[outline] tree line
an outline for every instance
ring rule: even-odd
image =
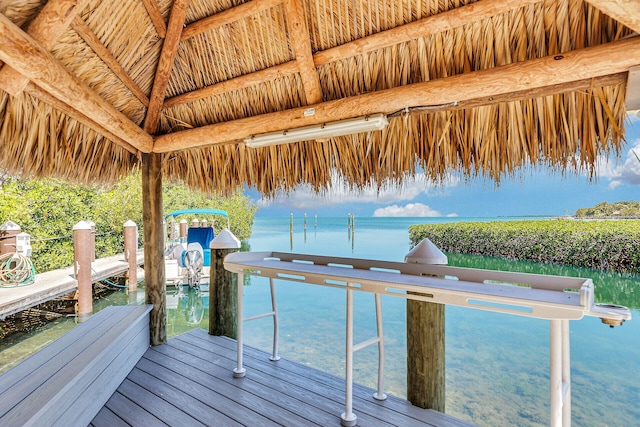
[[[136,172],[121,179],[111,187],[96,187],[74,184],[54,179],[29,180],[3,176],[0,188],[0,224],[10,220],[18,224],[24,232],[30,234],[33,251],[32,259],[37,273],[73,265],[73,226],[81,220],[94,221],[96,228],[96,258],[110,256],[123,251],[123,223],[130,219],[138,225],[140,247],[143,241],[142,214],[142,189],[140,172]],[[229,213],[231,231],[241,240],[247,240],[250,236],[257,206],[245,195],[240,190],[229,196],[209,195],[192,190],[180,182],[168,182],[163,187],[163,205],[165,214],[180,209],[203,208],[223,209]],[[226,220],[216,222],[216,232],[226,225]]]

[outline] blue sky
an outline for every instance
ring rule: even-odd
[[[640,200],[640,163],[633,152],[640,156],[640,119],[635,114],[631,114],[627,123],[626,143],[619,158],[600,159],[597,168],[597,179],[590,182],[587,176],[570,172],[566,176],[544,169],[527,171],[517,178],[505,178],[497,188],[492,181],[475,180],[469,183],[453,175],[445,184],[435,187],[420,179],[407,184],[400,190],[396,189],[384,190],[378,193],[374,190],[366,190],[360,193],[345,192],[336,178],[334,189],[323,196],[316,195],[307,188],[301,187],[287,196],[281,195],[271,200],[262,199],[259,194],[249,193],[260,207],[257,216],[288,216],[291,212],[295,215],[344,216],[350,213],[360,216],[458,216],[462,217],[477,216],[490,216],[560,215],[571,214],[581,207],[588,207],[604,201],[611,202],[631,200]]]

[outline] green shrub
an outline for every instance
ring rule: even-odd
[[[581,221],[569,220],[543,220],[539,221],[521,221],[456,223],[416,225],[409,228],[410,240],[414,245],[424,238],[428,238],[443,251],[527,260],[625,272],[640,273],[640,220]]]
[[[51,179],[33,180],[23,180],[4,177],[0,191],[0,224],[10,220],[18,224],[23,231],[30,234],[33,251],[32,260],[38,273],[68,266],[73,264],[73,226],[81,220],[92,220],[96,226],[96,257],[106,257],[123,251],[123,224],[128,220],[134,221],[140,230],[139,247],[143,245],[142,210],[142,190],[140,173],[135,173],[123,178],[110,188],[93,188]],[[192,208],[211,208],[227,210],[231,220],[231,230],[241,241],[250,238],[256,207],[240,190],[229,197],[207,195],[191,190],[181,183],[170,182],[163,185],[164,212],[168,213],[174,210]],[[218,221],[217,230],[226,225],[226,221]]]

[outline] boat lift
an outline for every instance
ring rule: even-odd
[[[278,279],[346,289],[346,386],[345,411],[341,416],[342,426],[356,426],[357,418],[352,409],[352,364],[354,352],[370,345],[379,344],[378,388],[373,397],[382,401],[386,398],[383,388],[384,350],[380,295],[391,296],[549,320],[550,324],[550,399],[552,427],[571,426],[570,383],[570,352],[569,321],[591,316],[601,318],[603,323],[612,327],[631,319],[631,312],[627,307],[594,303],[594,287],[591,279],[576,278],[445,266],[276,252],[239,252],[229,254],[224,261],[225,269],[238,274],[238,283],[242,285],[244,274],[270,278],[273,311],[243,319],[243,288],[238,285],[237,366],[234,370],[234,377],[243,377],[246,371],[243,365],[243,344],[242,325],[244,321],[274,316],[274,336],[271,360],[278,360],[278,318],[275,296],[274,280]],[[375,293],[378,336],[358,344],[353,343],[353,291]]]

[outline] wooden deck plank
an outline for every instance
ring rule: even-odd
[[[227,388],[217,383],[217,379],[198,371],[193,373],[184,367],[184,363],[171,357],[164,353],[155,351],[158,348],[152,348],[139,363],[138,368],[148,372],[152,370],[156,377],[173,384],[177,383],[176,378],[178,378],[180,389],[204,403],[214,411],[232,419],[236,422],[240,422],[263,426],[278,425],[269,419],[253,410],[253,408],[247,408],[236,403],[231,397],[226,395]]]
[[[255,381],[260,381],[261,376],[269,375],[271,381],[284,385],[290,392],[301,388],[306,393],[317,396],[324,396],[328,401],[328,411],[335,415],[344,411],[345,393],[345,383],[343,379],[326,374],[331,380],[323,382],[317,381],[320,371],[309,372],[309,368],[282,359],[275,363],[271,362],[265,353],[257,350],[257,353],[245,361],[245,365],[248,369],[247,374]],[[418,424],[427,425],[424,421],[424,410],[417,411],[418,417],[412,417],[401,411],[396,411],[386,406],[386,401],[378,401],[372,398],[373,390],[365,388],[362,393],[353,393],[353,408],[361,423],[373,424],[383,426],[393,426],[412,427]],[[200,340],[194,335],[189,342],[196,346],[200,343],[201,356],[207,353],[213,353],[228,360],[227,369],[232,370],[235,366],[235,349],[231,349],[213,345],[209,339]],[[393,425],[386,422],[389,417],[393,410]],[[191,348],[184,341],[179,344],[181,348]],[[312,401],[316,406],[321,404],[316,396]],[[230,341],[234,346],[236,342]],[[319,376],[324,380],[324,375]]]
[[[139,367],[135,368],[131,373],[128,378],[135,383],[156,394],[173,405],[180,407],[187,408],[190,415],[205,424],[223,425],[230,427],[243,425],[225,415],[217,411],[212,411],[212,408],[201,401],[202,397],[198,394],[190,394],[183,388],[184,384],[182,381],[176,381],[176,376],[173,372],[146,359],[139,363]],[[167,371],[174,374],[174,375],[166,375]]]
[[[180,360],[172,367],[177,370],[179,375],[186,375],[191,378],[195,378],[204,385],[213,387],[228,398],[233,400],[235,405],[240,405],[244,407],[235,420],[244,422],[248,410],[267,418],[272,425],[323,425],[322,420],[332,422],[333,418],[328,419],[327,415],[316,411],[310,413],[301,409],[305,405],[301,402],[296,402],[295,410],[291,410],[282,399],[274,399],[272,390],[267,387],[251,387],[250,382],[242,379],[233,379],[231,370],[218,367],[214,364],[209,365],[204,360],[197,360],[190,354],[169,346],[165,346],[157,351],[165,355],[181,355]],[[204,365],[207,369],[195,366],[192,365]],[[308,417],[304,418],[305,412]]]
[[[166,424],[150,413],[144,408],[139,405],[132,400],[124,396],[118,391],[116,391],[107,402],[104,406],[107,408],[123,420],[130,426],[161,427],[159,426],[166,427]],[[95,419],[91,423],[101,423],[102,421]],[[100,411],[98,415],[102,414]]]
[[[130,427],[130,425],[108,408],[105,405],[99,412],[94,419],[90,425],[90,427]]]
[[[247,390],[252,386],[260,388],[271,389],[269,399],[295,411],[309,420],[316,421],[322,425],[333,425],[340,423],[339,415],[344,411],[344,388],[333,390],[328,394],[328,389],[309,380],[307,376],[300,376],[282,369],[278,364],[270,361],[265,357],[265,361],[254,361],[246,366],[251,368],[251,372],[247,372],[251,380],[246,387],[239,385],[242,389]],[[197,358],[202,358],[196,363],[208,369],[216,369],[205,362],[207,355],[213,354],[220,357],[216,362],[220,377],[233,380],[231,373],[235,365],[235,351],[232,356],[213,353],[210,348],[204,349],[183,341],[175,345]],[[411,427],[415,425],[415,420],[406,420],[404,416],[400,415],[400,420],[391,425],[384,420],[384,416],[389,416],[388,412],[376,418],[370,413],[364,413],[360,418],[361,423],[372,424],[382,427],[398,426]],[[269,364],[268,369],[276,375],[265,375],[258,366],[262,363]],[[282,392],[278,391],[278,386],[282,386]]]
[[[185,410],[189,411],[189,408],[179,408],[168,402],[154,393],[133,382],[132,380],[126,379],[118,388],[118,392],[130,400],[134,401],[151,414],[167,425],[179,427],[192,426],[204,426],[204,424],[192,417]],[[145,425],[137,422],[132,425]]]
[[[373,389],[354,383],[353,387],[354,407],[356,399],[360,399],[367,409],[376,414],[376,409],[371,404],[406,415],[418,420],[424,419],[425,411],[429,413],[428,417],[437,425],[443,425],[455,427],[468,427],[474,424],[455,418],[434,410],[426,410],[415,406],[405,400],[391,395],[384,401],[372,400]],[[260,361],[256,368],[266,368],[277,373],[277,369],[285,369],[290,372],[290,376],[302,376],[325,385],[333,390],[341,391],[339,402],[344,403],[344,379],[316,369],[312,369],[299,363],[282,358],[278,363],[277,367],[268,360],[268,354],[251,346],[244,346],[245,356],[251,356],[245,360],[245,365],[252,367],[255,361]],[[175,339],[189,339],[190,342],[195,343],[191,338],[196,338],[202,341],[215,343],[211,349],[215,349],[215,354],[219,354],[221,347],[227,350],[226,355],[231,354],[235,363],[236,341],[225,337],[214,337],[201,329],[195,329]]]
[[[114,417],[117,424],[119,419],[131,425],[155,425],[159,423],[174,425],[206,424],[215,426],[224,425],[268,426],[283,425],[310,426],[340,426],[340,413],[344,411],[344,379],[283,359],[277,362],[268,361],[268,353],[245,346],[245,361],[247,376],[243,378],[234,378],[231,371],[235,366],[236,341],[227,338],[211,336],[204,330],[194,330],[169,340],[167,344],[149,348],[125,381],[105,406],[109,411],[101,411],[92,422],[97,427],[105,425]],[[391,396],[385,401],[379,402],[372,398],[372,389],[354,383],[354,411],[358,417],[358,426],[405,426],[466,427],[474,425],[437,412],[420,409],[401,399]],[[190,419],[182,419],[186,410]],[[170,414],[178,414],[180,422]]]

